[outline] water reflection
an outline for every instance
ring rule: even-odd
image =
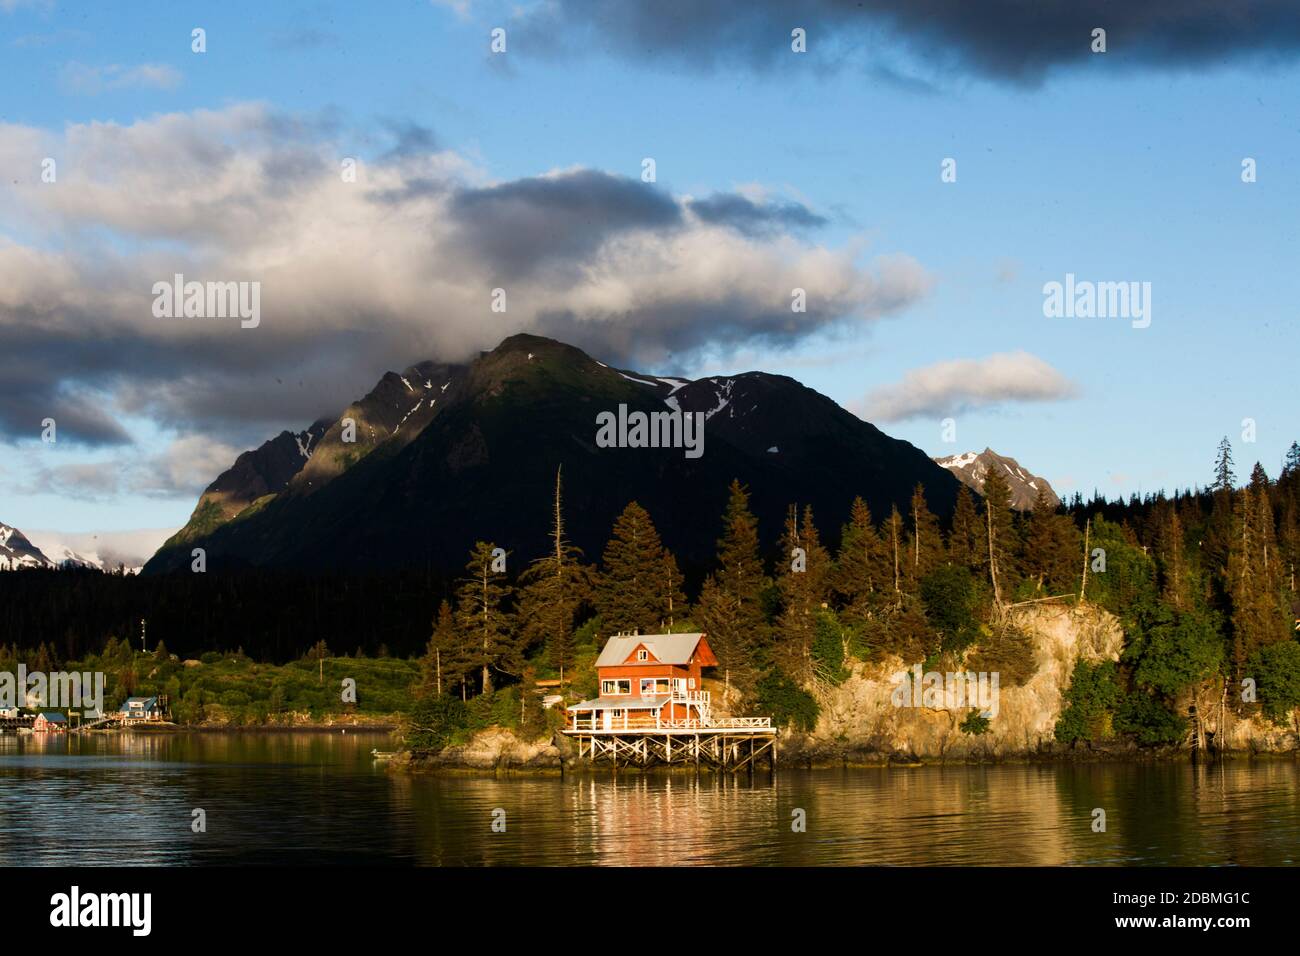
[[[1289,761],[1236,762],[1223,765],[1141,764],[967,766],[758,773],[752,779],[704,774],[537,777],[389,774],[369,757],[371,748],[390,749],[392,741],[383,734],[252,733],[0,737],[0,865],[413,863],[436,866],[547,865],[978,865],[1289,864],[1297,861],[1300,833],[1297,765]],[[191,832],[191,810],[207,810],[207,833]],[[1093,810],[1106,810],[1106,832],[1093,832]],[[795,810],[806,815],[806,833],[791,829]]]

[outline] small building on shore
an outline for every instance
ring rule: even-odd
[[[124,724],[143,722],[160,722],[166,719],[165,699],[154,697],[130,697],[119,708],[118,715]]]
[[[607,730],[671,726],[680,723],[707,724],[711,719],[710,694],[702,689],[702,669],[718,663],[703,633],[682,634],[618,635],[610,638],[596,661],[600,690],[599,697],[567,707],[573,727]]]
[[[33,732],[56,733],[65,733],[68,729],[68,719],[63,713],[51,711],[41,711],[34,717],[32,728]]]

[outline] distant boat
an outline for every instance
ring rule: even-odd
[[[396,756],[396,752],[382,752],[377,749],[372,749],[372,757],[376,760],[389,760]]]

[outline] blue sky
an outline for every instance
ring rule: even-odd
[[[1285,55],[1212,57],[1203,63],[1133,64],[1109,53],[1080,59],[1024,83],[961,62],[939,66],[894,31],[844,36],[811,29],[808,53],[752,62],[741,55],[694,67],[688,57],[631,56],[596,32],[569,54],[541,49],[514,8],[489,4],[81,4],[0,2],[1,124],[60,138],[79,124],[131,124],[252,104],[309,122],[336,152],[379,163],[402,129],[423,129],[427,150],[456,155],[485,186],[581,168],[637,180],[643,156],[656,159],[659,188],[677,198],[737,193],[802,204],[827,224],[792,241],[854,253],[864,267],[878,255],[911,256],[929,278],[926,292],[870,320],[825,321],[788,335],[735,338],[661,352],[646,371],[693,374],[759,369],[787,373],[859,411],[870,393],[939,363],[1024,351],[1070,383],[1067,397],[951,396],[958,440],[945,445],[933,411],[878,424],[935,456],[990,446],[1048,478],[1059,491],[1119,495],[1207,483],[1218,438],[1230,436],[1241,473],[1258,459],[1273,476],[1289,443],[1300,437],[1295,384],[1296,234],[1300,141],[1294,60]],[[58,470],[164,457],[179,441],[200,436],[230,450],[306,422],[298,405],[241,430],[225,419],[169,421],[139,402],[122,404],[118,376],[84,385],[130,436],[130,445],[41,444],[20,430],[0,435],[0,520],[19,526],[73,531],[177,527],[187,518],[203,482],[193,473],[88,492]],[[1044,318],[1042,286],[1068,273],[1087,280],[1151,282],[1151,327],[1135,330],[1126,319]],[[159,250],[169,238],[81,222],[46,231],[38,214],[0,226],[0,237],[33,249],[94,253],[96,244],[127,256]],[[488,53],[489,30],[507,28],[507,54]],[[207,53],[190,52],[190,30],[207,30]],[[1241,182],[1242,158],[1258,161],[1258,182]],[[957,159],[957,182],[940,182],[940,162]],[[1245,417],[1258,423],[1255,443],[1241,441]],[[355,381],[370,384],[385,368],[365,366]],[[412,341],[408,362],[424,358],[425,342]],[[429,289],[429,316],[439,312],[438,292]]]

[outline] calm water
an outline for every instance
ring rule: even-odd
[[[0,737],[0,865],[413,863],[426,865],[935,864],[1290,864],[1300,859],[1300,793],[1297,763],[1277,761],[1197,768],[1186,765],[995,766],[833,771],[761,773],[753,779],[686,776],[572,776],[565,778],[390,775],[368,755],[371,748],[392,749],[383,734],[195,734],[162,736]],[[207,810],[207,833],[190,832],[193,808]],[[1093,833],[1090,824],[1096,806],[1107,811],[1107,833]],[[791,811],[807,811],[807,833],[791,832]],[[506,812],[506,833],[491,832],[492,814],[499,807]]]

